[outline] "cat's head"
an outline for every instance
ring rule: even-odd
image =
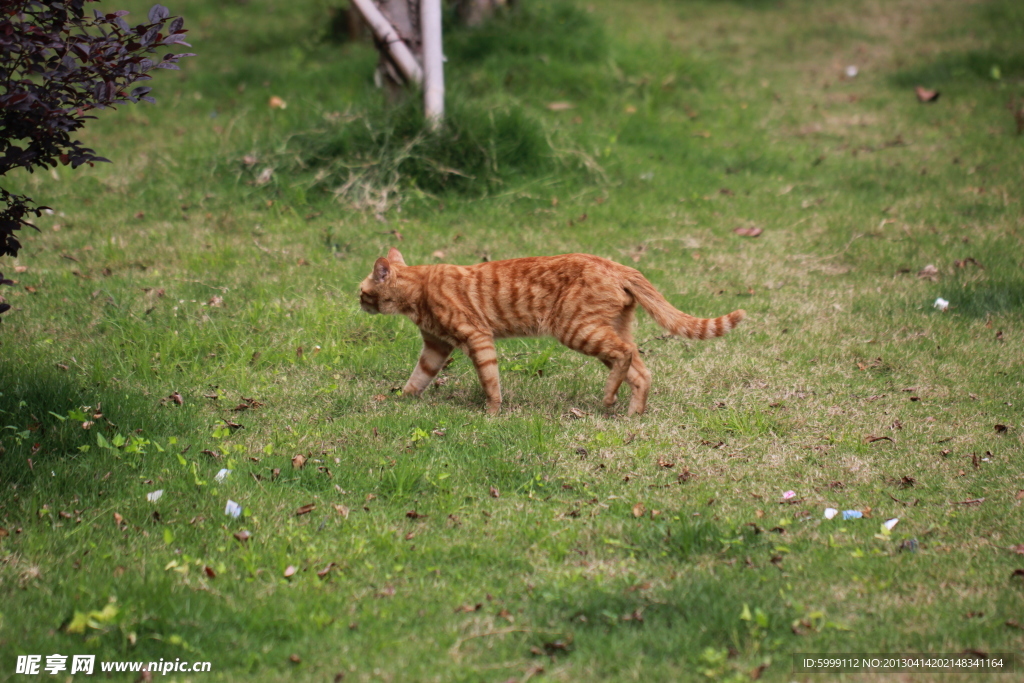
[[[400,251],[391,247],[386,258],[378,258],[375,263],[371,274],[364,279],[360,286],[360,305],[363,310],[372,314],[392,314],[399,313],[399,292],[396,286],[396,269],[406,265]]]

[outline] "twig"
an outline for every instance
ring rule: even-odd
[[[473,639],[498,635],[502,635],[510,633],[533,633],[535,629],[521,628],[509,628],[485,632],[464,637],[459,639],[449,650],[450,655],[457,658],[462,644]]]
[[[845,246],[844,248],[834,254],[820,257],[804,259],[804,262],[811,261],[820,261],[832,259],[842,255],[846,253],[854,241],[864,236],[864,234],[857,234],[852,237]],[[792,258],[800,258],[799,256],[791,257]]]
[[[253,237],[253,241],[256,246],[261,250],[266,253],[273,256],[273,252],[267,248],[262,246],[255,237],[254,239]]]
[[[198,284],[227,293],[230,289],[227,287],[212,285],[196,280],[182,279],[178,278],[174,278],[174,281],[189,283]]]

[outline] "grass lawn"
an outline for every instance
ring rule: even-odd
[[[1007,102],[1024,108],[1024,6],[1018,0],[584,1],[577,7],[523,0],[521,11],[476,31],[447,31],[450,128],[442,138],[416,138],[414,107],[385,108],[372,83],[374,48],[331,39],[328,1],[177,2],[198,57],[152,81],[158,103],[103,113],[82,136],[113,164],[4,178],[5,186],[54,208],[0,269],[19,283],[0,292],[12,306],[0,331],[0,681],[36,679],[13,673],[18,655],[95,654],[98,661],[210,661],[211,673],[171,673],[163,680],[298,681],[825,681],[841,676],[794,672],[793,653],[1011,653],[1024,668],[1024,145]],[[499,342],[504,413],[487,418],[473,366],[459,355],[420,400],[397,396],[419,353],[419,333],[407,320],[361,313],[357,285],[391,245],[413,265],[587,251],[637,267],[680,309],[706,318],[744,307],[748,320],[723,339],[703,343],[670,338],[643,313],[636,334],[654,379],[647,414],[631,418],[601,408],[605,367],[546,338]],[[824,519],[827,508],[862,511],[862,519]],[[980,680],[977,674],[930,674],[912,680]],[[941,92],[937,102],[918,103],[916,85]],[[229,499],[244,509],[236,519],[224,513]],[[108,1],[143,14],[146,3]],[[877,672],[844,680],[897,680]]]

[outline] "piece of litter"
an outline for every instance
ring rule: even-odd
[[[225,514],[230,516],[233,518],[237,518],[241,515],[242,511],[242,507],[236,502],[229,499],[227,502],[225,510]]]
[[[859,72],[858,68],[854,65],[848,65],[845,70],[845,75],[849,78],[853,78],[857,76]]]
[[[834,518],[838,514],[838,510],[834,508],[825,508],[824,515],[825,519],[830,520]]]
[[[858,519],[863,517],[863,513],[858,510],[844,510],[842,513],[842,519],[845,520],[854,519]]]
[[[147,494],[147,500],[154,503],[158,501],[163,495],[163,490],[157,490]]]
[[[949,308],[950,302],[940,297],[934,301],[934,307],[940,309],[938,310],[944,311]]]
[[[919,546],[919,541],[915,538],[907,539],[902,542],[899,549],[900,552],[908,552],[913,553],[917,551]]]
[[[215,475],[214,480],[219,483],[224,481],[227,477],[232,471],[232,470],[224,468],[224,469],[219,470],[219,472]]]
[[[899,518],[894,518],[884,521],[883,525],[886,529],[891,531],[897,524],[899,522]]]
[[[784,499],[789,499],[795,497],[796,493],[794,491],[790,490],[786,491],[782,494]]]

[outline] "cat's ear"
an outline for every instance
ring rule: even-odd
[[[373,281],[378,284],[381,283],[387,279],[391,272],[391,265],[388,259],[384,258],[380,258],[375,261],[373,272]]]
[[[406,264],[402,255],[397,249],[392,247],[390,248],[388,253],[387,258],[393,264],[401,266],[405,266]]]

